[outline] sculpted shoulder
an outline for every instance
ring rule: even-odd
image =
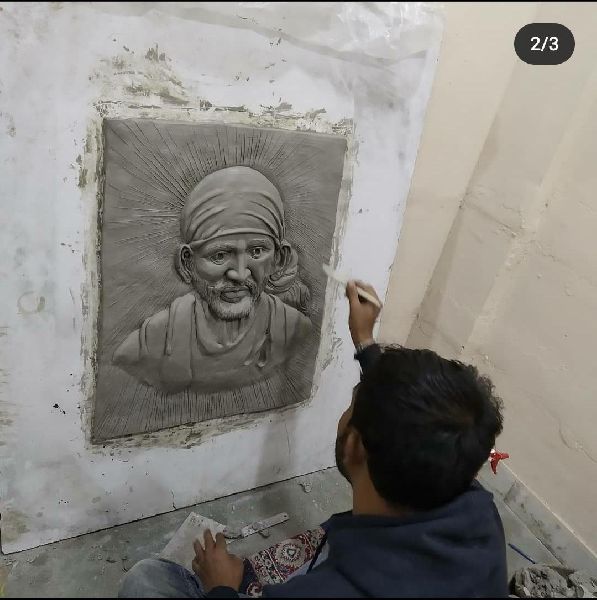
[[[308,336],[313,329],[313,325],[309,318],[295,308],[288,305],[283,302],[278,298],[274,296],[269,296],[272,302],[272,309],[274,313],[274,321],[283,321],[285,329],[285,336],[289,343],[302,340]]]
[[[175,313],[179,311],[191,308],[194,301],[194,294],[189,294],[175,299],[169,307],[158,312],[146,319],[140,327],[129,334],[116,350],[113,356],[113,364],[124,367],[136,365],[142,360],[146,358],[158,359],[163,356],[167,340],[169,324]]]
[[[160,350],[163,352],[166,336],[168,322],[169,310],[165,309],[146,319],[140,327],[129,334],[116,350],[113,356],[113,364],[120,366],[131,366],[137,364],[140,360],[148,355],[161,354]]]

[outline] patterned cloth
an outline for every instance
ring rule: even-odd
[[[324,531],[321,527],[304,532],[274,545],[251,556],[245,560],[245,574],[240,591],[252,597],[261,597],[263,585],[278,584],[284,582],[306,563],[312,559],[324,535]]]

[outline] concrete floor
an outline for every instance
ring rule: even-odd
[[[350,488],[334,468],[301,477],[135,522],[11,555],[0,555],[0,596],[11,597],[116,597],[121,576],[140,559],[157,555],[190,512],[194,511],[223,523],[235,527],[282,512],[290,513],[289,521],[271,529],[267,539],[257,534],[231,544],[231,551],[243,557],[323,522],[332,513],[348,510],[351,504]],[[507,540],[537,562],[560,564],[500,499],[495,499],[503,521]],[[510,575],[516,569],[531,563],[508,546],[508,562]]]

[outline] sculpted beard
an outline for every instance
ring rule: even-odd
[[[248,317],[251,313],[255,303],[265,288],[265,283],[259,285],[250,277],[241,284],[237,285],[220,281],[214,285],[210,285],[203,279],[193,276],[193,286],[201,298],[206,301],[211,312],[218,318],[224,320],[236,320]],[[235,302],[227,302],[221,297],[222,293],[239,291],[241,290],[248,290],[248,295]]]

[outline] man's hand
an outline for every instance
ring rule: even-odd
[[[244,569],[243,560],[236,556],[228,553],[225,538],[221,533],[217,533],[215,541],[210,530],[204,533],[204,550],[198,539],[194,541],[195,557],[192,563],[193,570],[202,582],[205,593],[209,593],[214,587],[229,587],[238,591],[242,582]]]
[[[363,344],[373,342],[373,328],[380,311],[379,307],[359,296],[357,292],[357,285],[362,289],[370,293],[376,298],[378,297],[373,287],[360,281],[349,281],[346,288],[346,294],[348,298],[350,307],[349,320],[349,326],[352,338],[355,345]]]

